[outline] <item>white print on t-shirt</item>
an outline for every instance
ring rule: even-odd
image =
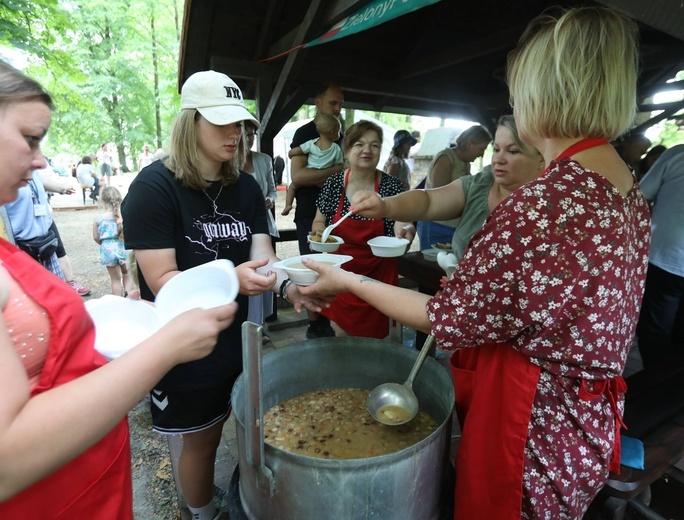
[[[205,214],[194,220],[193,226],[202,232],[199,240],[186,235],[186,238],[190,243],[198,245],[214,255],[214,259],[218,259],[220,250],[230,248],[230,242],[246,242],[251,234],[251,228],[243,221],[237,219],[227,213],[221,213],[216,210],[214,215]]]

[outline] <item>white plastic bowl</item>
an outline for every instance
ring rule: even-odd
[[[154,305],[140,300],[135,300],[109,295],[86,302],[86,308],[94,322],[96,330],[95,348],[108,359],[115,359],[153,334],[164,324],[175,316],[193,308],[202,308],[206,309],[233,302],[239,290],[239,283],[233,264],[228,260],[217,260],[182,272],[167,282],[158,293]]]
[[[382,257],[397,257],[404,254],[409,243],[409,240],[402,238],[379,236],[372,239],[367,242],[375,256]]]
[[[200,308],[207,309],[227,304],[235,300],[239,290],[239,282],[232,261],[225,259],[217,260],[186,270],[175,276],[161,288],[155,300],[155,306],[165,322],[184,312],[194,308]]]
[[[84,304],[95,325],[96,332],[95,349],[109,360],[115,359],[143,341],[155,332],[161,324],[161,320],[157,311],[152,304],[139,300],[133,300],[111,295],[107,295],[97,299],[91,299]]]
[[[330,234],[329,239],[334,239],[336,242],[328,242],[324,243],[311,240],[311,236],[308,236],[307,239],[311,250],[323,253],[328,253],[333,252],[337,250],[341,244],[344,244],[344,240],[340,237],[339,237]]]
[[[422,250],[421,252],[425,260],[429,261],[436,262],[437,260],[438,255],[441,250],[436,248],[432,248],[430,249]]]
[[[344,263],[352,259],[352,257],[347,255],[340,255],[324,253],[318,254],[310,254],[293,257],[274,263],[272,267],[280,268],[286,271],[290,279],[297,285],[312,285],[317,279],[319,274],[305,266],[302,262],[302,258],[310,258],[318,262],[324,262],[336,267],[338,267]]]

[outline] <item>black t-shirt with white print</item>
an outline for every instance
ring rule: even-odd
[[[140,172],[130,186],[122,207],[125,244],[127,249],[175,249],[178,268],[182,271],[218,259],[230,259],[236,266],[249,260],[253,234],[268,234],[266,210],[261,189],[252,176],[242,172],[234,185],[223,186],[217,181],[204,191],[184,187],[161,162],[156,162]],[[216,347],[212,353],[203,359],[179,365],[170,371],[155,388],[164,390],[192,390],[219,386],[228,378],[235,379],[242,369],[241,341],[241,325],[247,318],[247,296],[237,295],[239,310],[232,325],[221,333]],[[139,280],[142,298],[152,301],[154,296],[140,271]]]

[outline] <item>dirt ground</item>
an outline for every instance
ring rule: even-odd
[[[179,520],[181,516],[176,497],[175,486],[166,438],[152,432],[147,400],[146,398],[129,413],[134,491],[134,509],[136,520]],[[92,238],[92,223],[98,212],[97,205],[92,205],[90,199],[84,208],[79,189],[77,194],[69,196],[54,196],[53,201],[53,217],[56,222],[72,264],[75,277],[83,284],[93,289],[91,295],[83,299],[98,298],[111,293],[110,281],[106,269],[100,264],[98,254],[99,248]],[[277,222],[280,228],[293,228],[293,212],[287,217],[279,216],[284,202],[284,192],[279,192],[277,204]],[[113,177],[112,182],[124,195],[135,174]],[[295,243],[279,246],[278,254],[284,257],[298,254]]]

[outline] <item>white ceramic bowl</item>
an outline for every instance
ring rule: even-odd
[[[107,360],[115,359],[153,334],[161,324],[160,318],[154,306],[141,300],[133,300],[111,295],[107,295],[97,299],[91,299],[84,304],[94,323],[96,331],[95,347]]]
[[[290,279],[297,285],[311,285],[316,281],[319,275],[314,271],[305,266],[302,262],[302,258],[310,258],[316,261],[328,263],[333,266],[338,267],[344,263],[352,259],[352,257],[347,255],[340,255],[324,253],[318,254],[310,254],[293,257],[274,263],[272,267],[281,268],[286,271]]]
[[[425,260],[430,261],[436,262],[437,260],[438,253],[442,250],[434,248],[430,249],[422,250],[421,252]]]
[[[343,238],[332,235],[329,235],[329,239],[334,239],[336,242],[328,242],[324,243],[311,240],[311,236],[308,236],[307,239],[311,250],[323,253],[328,253],[336,251],[340,245],[344,243]]]
[[[404,254],[409,243],[409,240],[402,238],[379,236],[372,239],[367,242],[375,256],[382,257],[396,257]]]
[[[218,306],[227,304],[235,300],[239,290],[239,282],[232,262],[226,259],[220,259],[184,271],[170,279],[160,290],[155,300],[155,306],[165,322],[188,310],[195,308],[207,309]]]

